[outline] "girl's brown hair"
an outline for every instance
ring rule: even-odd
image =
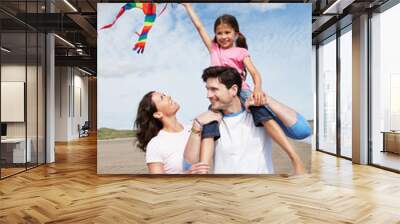
[[[214,32],[216,32],[217,25],[218,26],[222,24],[226,24],[232,27],[237,35],[238,33],[238,38],[237,38],[235,43],[237,47],[248,49],[245,36],[241,33],[240,34],[239,25],[235,17],[231,15],[227,14],[224,14],[224,15],[218,17],[215,22],[214,25]],[[213,42],[217,43],[216,41],[216,37],[215,36]]]

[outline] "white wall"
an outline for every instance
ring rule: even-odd
[[[56,67],[55,70],[55,141],[64,141],[68,140],[68,122],[67,124],[69,114],[68,111],[68,106],[69,108],[68,102],[69,98],[68,93],[68,87],[70,83],[70,78],[68,74],[68,67]]]
[[[26,79],[26,71],[27,73],[30,86],[31,85],[36,85],[36,81],[32,81],[31,75],[36,75],[36,67],[32,66],[28,66],[15,64],[7,64],[1,66],[1,82],[26,82],[25,77]],[[7,122],[7,137],[25,137],[25,130],[26,122]],[[27,88],[27,99],[28,106],[34,107],[35,111],[36,109],[36,88],[32,89],[33,88]],[[37,117],[36,118],[36,113],[30,113],[33,111],[27,111],[28,122],[36,121]],[[28,137],[32,130],[36,130],[36,124],[35,126],[29,123],[28,128]],[[35,103],[34,105],[28,105],[34,101]],[[1,108],[1,110],[7,110],[7,108]],[[1,97],[7,97],[6,95]]]
[[[20,65],[16,64],[12,65],[8,65],[2,65],[1,68],[1,80],[4,81],[18,81],[25,82],[26,69],[25,65]],[[26,126],[24,122],[7,122],[7,137],[25,137],[25,126]],[[1,108],[1,110],[5,110],[7,108]]]
[[[44,155],[45,145],[44,136],[45,132],[44,128],[45,124],[44,115],[44,91],[45,93],[43,80],[44,76],[41,66],[35,66],[15,63],[9,64],[3,64],[1,67],[1,75],[2,87],[3,87],[4,82],[21,82],[25,83],[25,90],[18,91],[23,94],[26,89],[26,100],[24,95],[19,103],[21,103],[20,107],[16,108],[4,106],[4,102],[2,102],[2,114],[7,113],[23,113],[18,117],[22,117],[21,121],[15,122],[5,122],[7,125],[7,138],[24,138],[26,135],[29,140],[29,147],[31,150],[32,161],[35,162],[38,157],[40,163],[44,163],[45,156]],[[11,97],[6,95],[11,93],[2,88],[2,99]],[[25,112],[26,114],[26,120],[25,117]]]
[[[56,125],[55,138],[56,141],[67,141],[79,138],[78,124],[83,125],[88,119],[88,78],[81,72],[75,68],[69,67],[56,67],[55,100],[55,121]]]

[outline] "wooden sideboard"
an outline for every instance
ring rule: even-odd
[[[390,152],[398,154],[400,154],[400,131],[384,131],[383,134],[383,152]]]

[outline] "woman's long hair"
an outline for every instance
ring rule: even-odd
[[[214,34],[216,31],[217,26],[221,25],[222,24],[226,24],[232,27],[234,30],[238,35],[238,36],[235,42],[236,46],[239,47],[243,48],[248,49],[248,48],[245,36],[241,33],[240,34],[239,25],[235,17],[231,15],[227,14],[225,14],[223,15],[218,17],[215,22],[214,25]],[[213,42],[217,43],[216,38],[215,36]]]
[[[152,100],[152,95],[155,91],[151,91],[144,96],[140,102],[139,105],[135,122],[135,126],[137,130],[136,136],[138,141],[138,147],[144,151],[146,151],[147,145],[152,138],[156,136],[163,127],[163,124],[157,119],[152,116],[157,110],[156,106]]]

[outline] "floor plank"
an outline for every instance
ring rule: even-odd
[[[90,137],[78,141],[67,143],[57,143],[56,148],[56,163],[42,166],[0,181],[0,223],[400,223],[400,175],[369,166],[354,165],[349,161],[318,152],[312,152],[312,173],[304,176],[296,177],[274,176],[242,176],[238,175],[224,176],[155,177],[127,175],[96,175],[96,138]]]

